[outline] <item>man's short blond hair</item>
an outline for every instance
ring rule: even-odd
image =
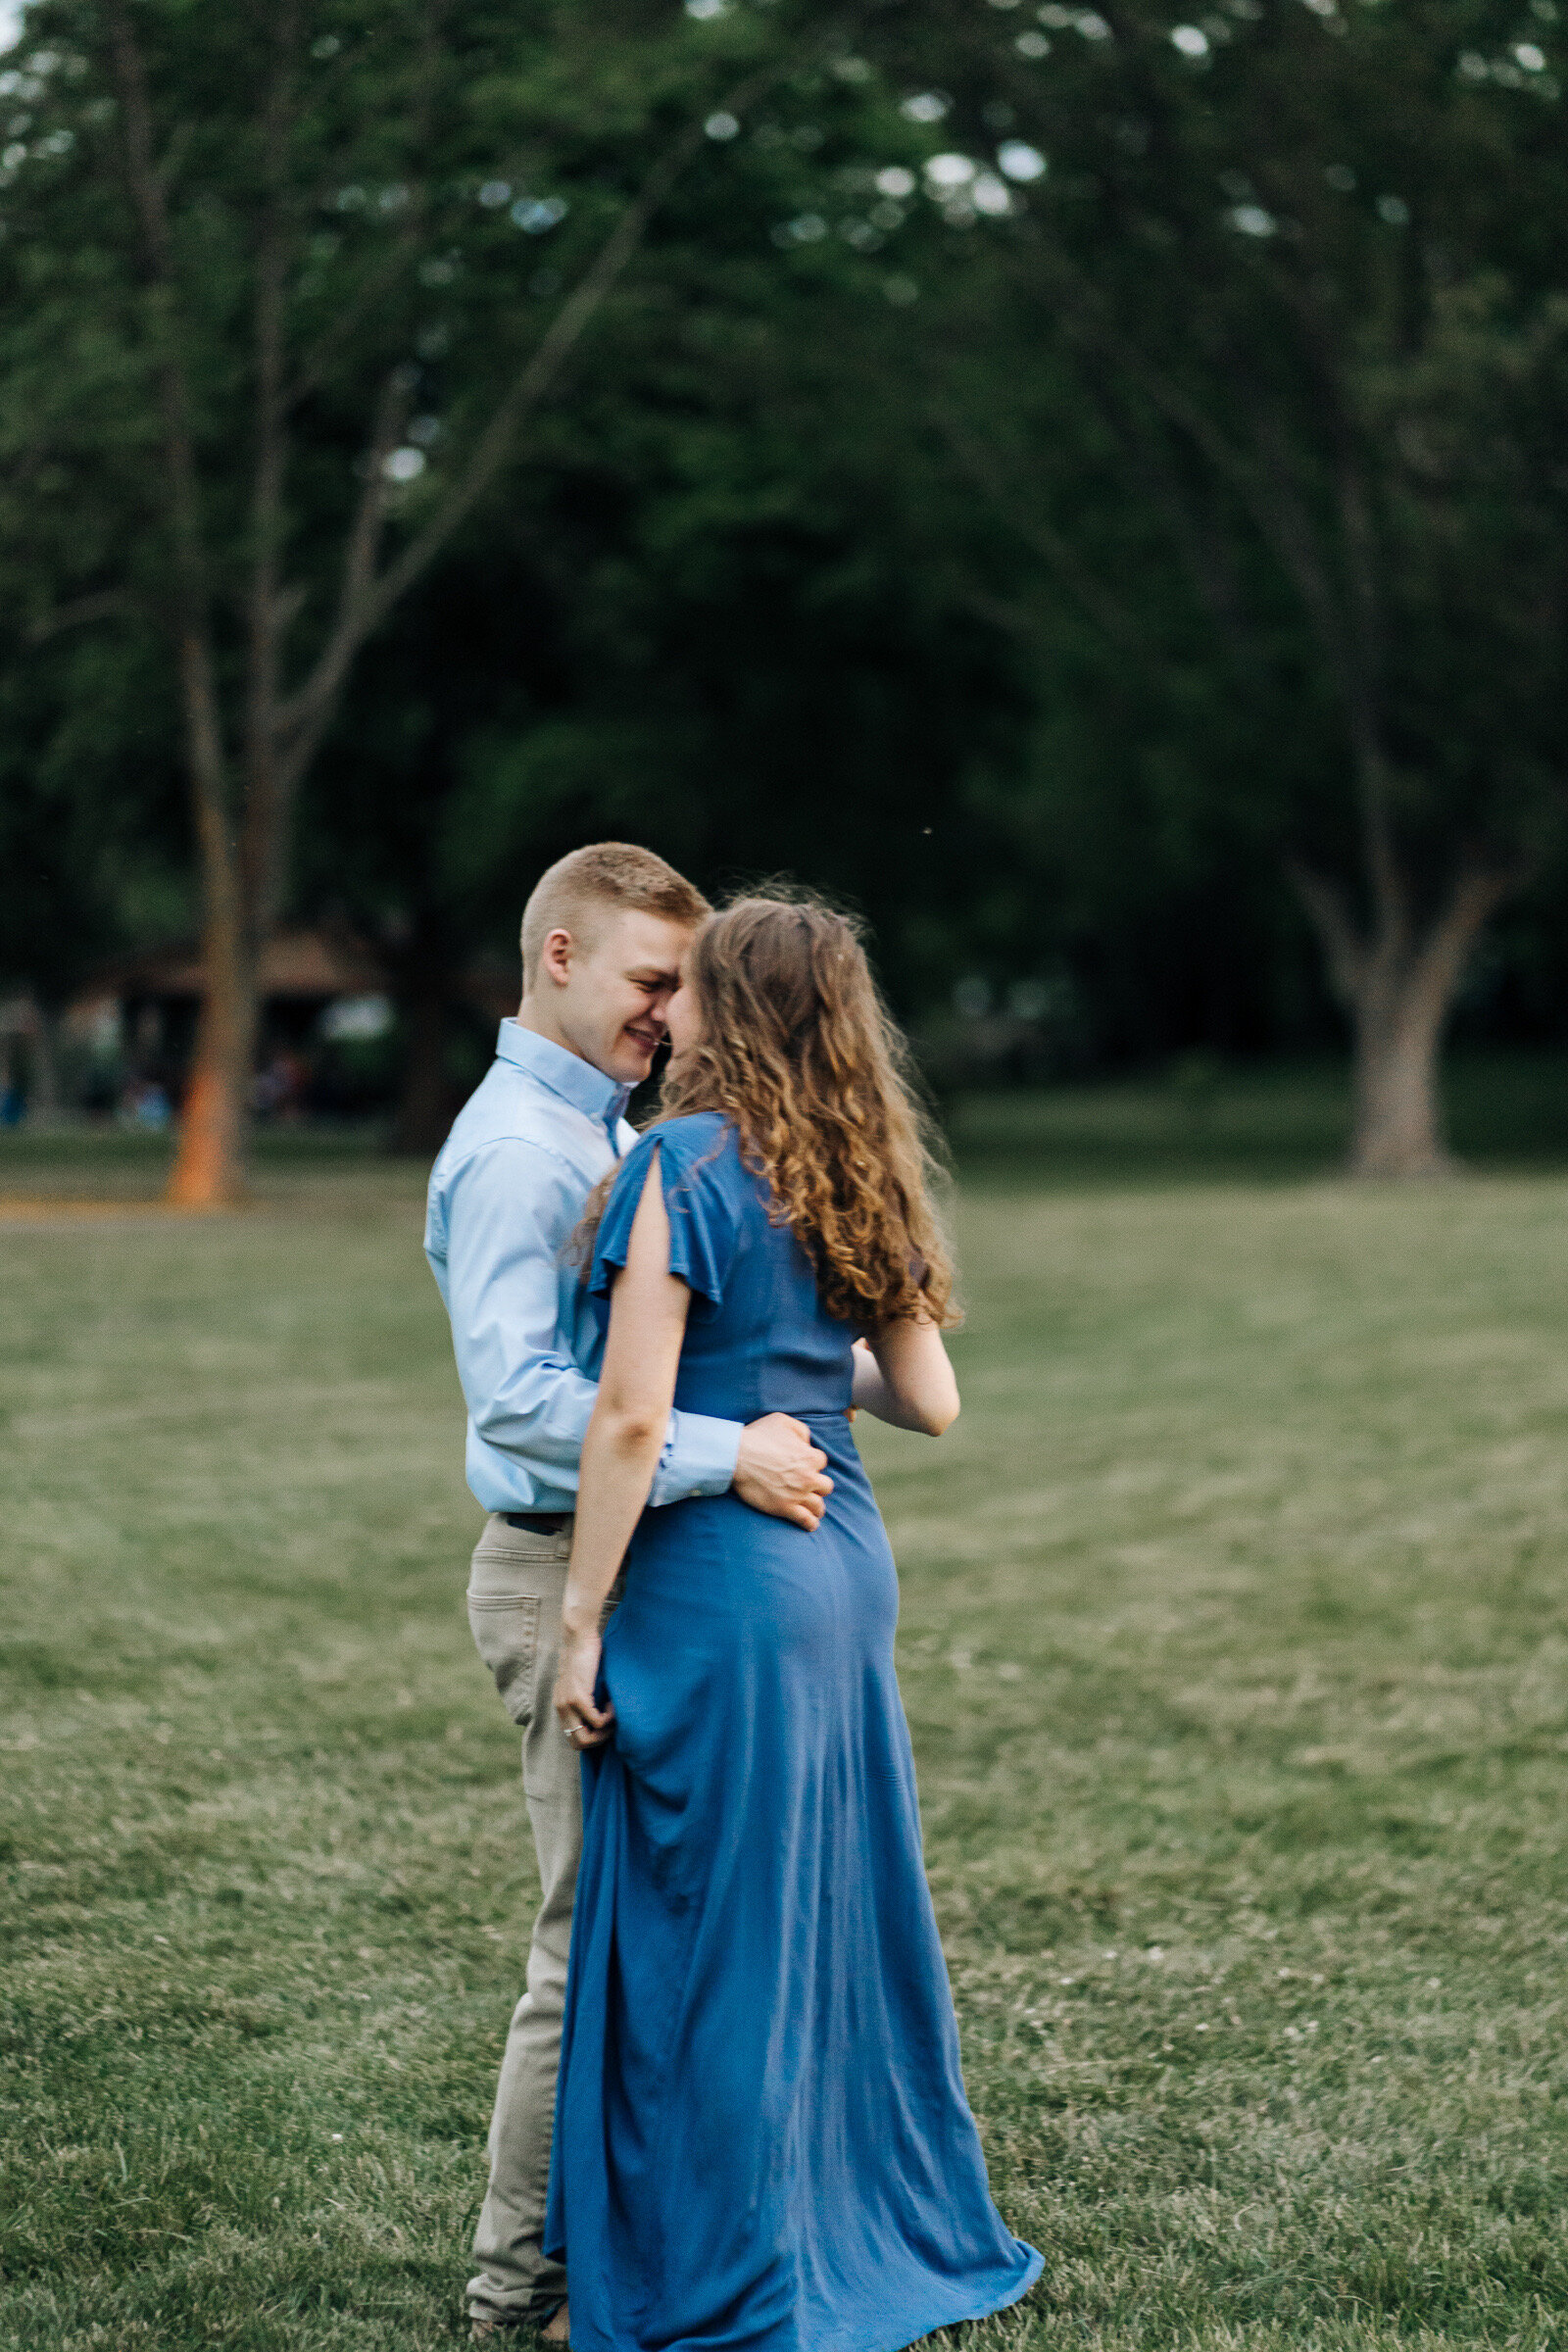
[[[591,949],[596,937],[596,916],[607,910],[624,908],[653,914],[682,925],[695,926],[712,911],[709,903],[689,881],[658,855],[637,845],[607,841],[582,847],[562,858],[544,873],[529,896],[522,915],[520,940],[525,987],[532,985],[545,940],[554,930],[564,930]]]

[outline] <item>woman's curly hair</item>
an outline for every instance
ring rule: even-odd
[[[812,1260],[824,1304],[833,1315],[871,1328],[922,1316],[946,1327],[956,1322],[952,1253],[931,1195],[937,1167],[908,1072],[907,1051],[880,998],[855,922],[810,894],[776,891],[740,897],[708,921],[695,940],[687,974],[701,1012],[701,1042],[663,1080],[659,1120],[705,1111],[721,1111],[737,1133],[744,1163],[770,1185],[776,1221],[790,1225]]]

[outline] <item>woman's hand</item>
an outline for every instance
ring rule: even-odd
[[[565,1738],[580,1750],[602,1744],[609,1739],[614,1720],[612,1705],[601,1709],[594,1703],[601,1657],[601,1640],[597,1626],[579,1631],[563,1630],[554,1704]]]

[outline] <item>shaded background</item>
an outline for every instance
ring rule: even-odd
[[[864,909],[887,985],[942,1090],[1157,1070],[1200,1095],[1221,1062],[1339,1054],[1348,1027],[1294,871],[1329,873],[1351,919],[1377,929],[1361,744],[1371,726],[1403,895],[1418,934],[1465,871],[1495,872],[1501,901],[1452,994],[1453,1034],[1470,1049],[1558,1049],[1564,1028],[1562,796],[1564,187],[1556,3],[1238,0],[1203,17],[937,0],[845,17],[771,0],[445,10],[427,83],[417,78],[420,15],[395,5],[229,11],[222,25],[135,0],[175,240],[175,347],[193,401],[220,692],[244,705],[256,433],[255,276],[266,201],[263,69],[292,40],[298,131],[282,283],[300,345],[338,308],[355,321],[292,419],[283,552],[301,579],[284,669],[329,598],[378,397],[400,385],[386,548],[407,546],[466,462],[511,364],[535,347],[667,140],[751,73],[744,122],[721,107],[496,480],[359,653],[291,818],[257,1054],[259,1118],[378,1119],[403,1149],[434,1145],[515,990],[515,919],[533,876],[582,838],[623,834],[663,851],[709,889],[787,871]],[[158,439],[159,342],[122,171],[126,109],[111,64],[114,8],[42,0],[12,20],[0,182],[0,428],[13,482],[0,505],[0,964],[8,1112],[159,1121],[179,1105],[195,1025],[201,918],[172,621],[178,575]]]

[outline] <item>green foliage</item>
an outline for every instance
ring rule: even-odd
[[[92,958],[183,928],[190,918],[190,883],[185,869],[180,781],[172,752],[167,676],[144,638],[84,631],[52,639],[0,675],[0,986],[29,984],[56,998],[67,993]]]
[[[1567,481],[1552,456],[1568,388],[1568,287],[1542,223],[1568,200],[1552,0],[1523,21],[1514,8],[1249,0],[1185,26],[1140,9],[1048,9],[1030,25],[1015,13],[934,6],[897,25],[906,73],[944,81],[939,186],[953,233],[975,257],[966,284],[942,280],[953,315],[936,367],[959,462],[1040,556],[1039,575],[1077,628],[1044,614],[1034,628],[1050,704],[1039,774],[1021,793],[1024,816],[1075,843],[1074,793],[1094,794],[1103,818],[1089,857],[1137,843],[1179,887],[1186,835],[1205,868],[1275,846],[1354,874],[1371,769],[1386,764],[1395,839],[1417,897],[1439,894],[1467,855],[1530,869],[1556,833],[1565,760],[1560,663]],[[1132,803],[1093,770],[1108,740],[1122,742]],[[1073,861],[1102,905],[1105,883],[1080,852]],[[1110,704],[1109,724],[1085,716],[1096,685]]]
[[[903,1003],[933,1004],[967,971],[1005,981],[1069,969],[1101,1055],[1321,1040],[1325,995],[1278,871],[1285,851],[1351,875],[1358,853],[1357,745],[1374,719],[1416,898],[1472,853],[1537,875],[1488,983],[1497,1023],[1551,1025],[1560,989],[1564,283],[1550,222],[1565,206],[1556,19],[1501,5],[1243,0],[1183,28],[1155,14],[925,1],[832,24],[808,8],[743,0],[701,19],[662,0],[375,10],[337,0],[208,12],[138,0],[181,295],[176,327],[147,293],[120,171],[122,124],[97,0],[36,0],[2,94],[17,110],[0,191],[0,665],[24,678],[5,754],[19,779],[15,838],[132,840],[153,884],[59,896],[60,969],[171,897],[167,776],[179,758],[155,368],[171,335],[191,375],[222,689],[238,739],[254,561],[258,292],[273,238],[291,399],[279,524],[285,686],[301,683],[329,636],[351,518],[387,424],[386,560],[395,563],[444,510],[501,399],[682,126],[711,123],[508,469],[368,647],[308,786],[291,888],[301,911],[343,904],[451,973],[473,944],[500,945],[535,864],[585,831],[635,831],[715,880],[782,865],[863,901]],[[279,54],[292,57],[287,136],[270,146],[264,92]],[[45,968],[23,915],[7,916],[9,969]],[[754,73],[772,75],[729,118],[724,102]],[[86,732],[105,760],[58,755]]]

